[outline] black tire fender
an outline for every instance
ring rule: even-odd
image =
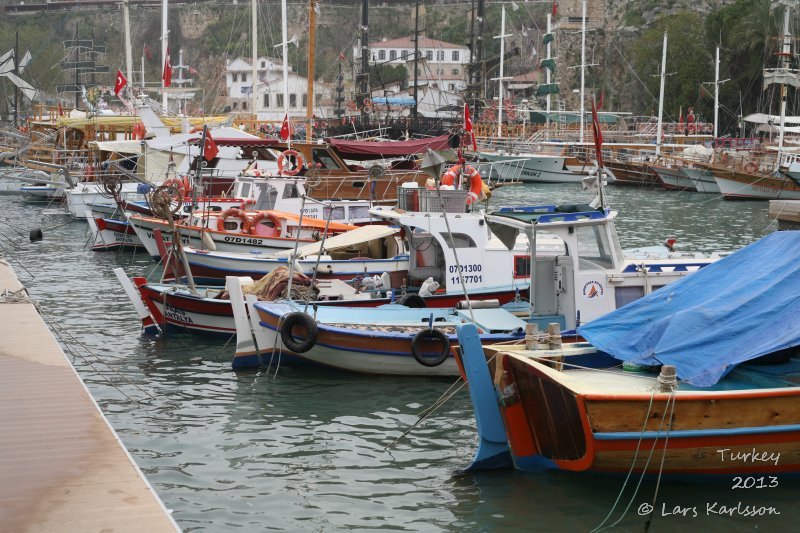
[[[423,297],[417,294],[411,293],[402,296],[397,302],[398,304],[406,306],[410,308],[427,308],[427,305]]]
[[[288,314],[283,317],[279,330],[282,343],[291,351],[297,353],[304,353],[311,349],[317,342],[318,328],[316,321],[306,313],[297,311]],[[305,329],[305,337],[298,340],[292,332],[295,327],[299,327]]]
[[[426,329],[417,333],[414,337],[411,344],[411,351],[414,358],[421,365],[427,367],[435,367],[440,365],[445,362],[450,352],[450,342],[448,336],[440,330],[434,329]],[[431,342],[439,342],[442,346],[441,352],[435,357],[423,356],[420,344]]]

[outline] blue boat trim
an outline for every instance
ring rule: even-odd
[[[740,435],[749,435],[783,433],[800,431],[800,424],[791,424],[793,425],[750,427],[723,429],[695,430],[674,430],[669,432],[670,439],[675,438],[697,438],[721,436],[729,437]],[[658,432],[654,431],[649,431],[645,432],[618,432],[612,433],[602,432],[594,433],[593,437],[598,440],[625,440],[634,439],[638,440],[640,437],[644,439],[652,439],[665,438],[668,432],[664,431]]]

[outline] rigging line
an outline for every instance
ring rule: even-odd
[[[16,255],[6,248],[0,243],[0,248],[9,258],[14,260],[24,271],[34,279],[37,277],[24,265],[20,259],[15,256]]]
[[[630,63],[619,48],[616,43],[613,37],[610,42],[618,53],[625,64],[630,70],[634,76],[639,82],[646,92],[651,98],[654,102],[658,100],[650,91],[645,83],[641,79],[638,74]]]
[[[676,400],[675,395],[675,388],[672,389],[669,399],[672,403],[670,411],[670,417],[668,422],[661,461],[659,466],[659,470],[656,482],[656,486],[651,504],[651,507],[654,511],[660,486],[667,450],[670,433],[671,432]],[[645,522],[645,532],[649,531],[650,525],[654,514],[652,511]],[[666,411],[668,406],[664,406]]]
[[[440,407],[448,401],[467,384],[459,377],[456,382],[455,382],[427,409],[420,414],[416,422],[388,445],[383,450],[387,451],[404,438]],[[453,390],[453,389],[457,385],[459,386]]]

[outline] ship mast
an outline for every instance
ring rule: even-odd
[[[308,73],[306,117],[307,124],[306,129],[306,142],[310,143],[312,139],[313,122],[313,114],[315,102],[314,93],[315,61],[315,57],[316,37],[315,33],[316,21],[316,0],[309,0],[309,33],[308,56]]]

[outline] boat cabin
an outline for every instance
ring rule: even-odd
[[[632,257],[623,253],[615,227],[617,212],[583,205],[550,205],[510,208],[504,208],[486,217],[491,230],[504,242],[509,249],[513,249],[521,233],[534,243],[545,237],[549,239],[555,237],[563,243],[563,251],[552,256],[531,255],[529,266],[530,282],[533,288],[531,303],[531,318],[543,328],[552,322],[559,322],[563,330],[570,330],[650,293],[718,259],[719,255],[706,256],[674,252],[641,252]]]

